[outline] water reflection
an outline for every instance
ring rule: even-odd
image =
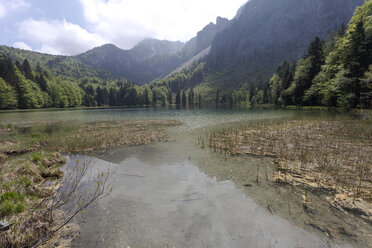
[[[97,206],[87,211],[81,229],[81,235],[74,243],[74,247],[223,247],[332,247],[331,242],[295,226],[280,217],[272,215],[248,198],[230,181],[219,182],[201,172],[198,167],[188,161],[176,163],[163,163],[159,161],[155,163],[143,162],[136,154],[118,163],[111,163],[110,167],[114,172],[115,182],[112,194]],[[91,158],[93,166],[98,167],[108,164],[103,160]],[[70,164],[77,159],[87,159],[78,156],[69,158]]]

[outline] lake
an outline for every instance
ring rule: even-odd
[[[307,119],[337,119],[350,118],[346,115],[323,111],[309,111],[270,109],[188,109],[147,108],[145,109],[107,109],[25,112],[8,112],[0,114],[0,122],[7,123],[65,120],[84,122],[115,120],[150,119],[169,119],[181,121],[183,125],[169,128],[169,141],[141,146],[125,146],[89,154],[67,155],[67,166],[76,166],[76,161],[89,161],[92,173],[109,168],[112,193],[78,218],[80,234],[73,243],[73,247],[313,247],[365,247],[365,241],[359,242],[347,235],[335,239],[329,237],[318,227],[325,223],[332,223],[335,227],[350,228],[350,221],[346,221],[341,213],[333,211],[320,195],[308,193],[318,208],[317,214],[305,212],[301,203],[301,192],[286,186],[280,187],[265,179],[264,173],[271,173],[274,169],[272,159],[251,157],[218,155],[197,145],[198,137],[215,128],[238,126],[251,121]],[[260,171],[260,182],[256,182],[256,167],[265,168]]]

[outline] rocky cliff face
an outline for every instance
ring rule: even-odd
[[[337,30],[343,22],[347,23],[355,11],[356,7],[363,4],[365,0],[250,0],[238,12],[237,16],[231,22],[227,29],[217,35],[213,43],[211,53],[211,62],[217,67],[220,65],[233,64],[237,61],[246,65],[248,71],[254,67],[250,74],[264,73],[266,69],[272,70],[277,64],[286,59],[294,61],[304,54],[310,42],[316,36],[323,38],[327,38],[333,30]]]
[[[129,52],[133,58],[139,61],[137,62],[146,60],[156,56],[169,55],[179,52],[185,45],[185,43],[178,41],[174,42],[172,41],[162,40],[162,41],[155,39],[145,39],[132,48]]]

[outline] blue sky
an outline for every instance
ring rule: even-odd
[[[197,32],[210,22],[215,20],[217,16],[233,18],[239,7],[247,0],[122,0],[0,0],[0,44],[52,54],[73,55],[84,52],[94,47],[108,43],[112,43],[124,49],[129,49],[145,38],[151,38],[186,41],[195,36]]]

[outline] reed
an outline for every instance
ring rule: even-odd
[[[210,135],[209,147],[213,150],[222,149],[233,155],[240,154],[251,155],[263,157],[272,157],[276,159],[278,168],[273,178],[284,182],[309,183],[316,183],[318,188],[328,188],[353,198],[361,198],[372,203],[371,195],[372,187],[372,122],[364,120],[333,120],[329,121],[311,120],[296,120],[282,121],[270,121],[250,123],[238,128],[213,130]],[[303,177],[298,180],[297,174]]]

